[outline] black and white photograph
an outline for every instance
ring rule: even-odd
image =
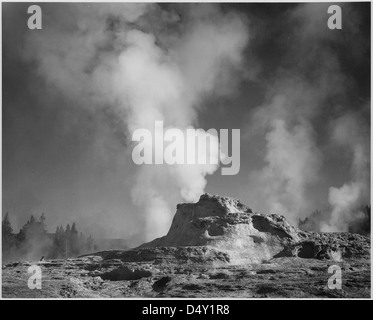
[[[188,299],[308,299],[371,299],[371,2],[158,2],[1,2],[2,72],[1,98],[2,164],[1,298],[6,300],[31,299]],[[141,310],[142,315],[163,314],[169,318],[179,313],[229,315],[229,303],[210,306],[206,305],[159,309],[149,304]]]

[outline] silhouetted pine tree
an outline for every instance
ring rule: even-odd
[[[52,244],[51,240],[48,238],[45,223],[45,217],[43,213],[37,221],[33,215],[31,215],[30,219],[21,229],[17,237],[17,242],[18,254],[22,257],[29,259],[38,259],[42,256],[47,256],[50,252],[50,247]]]
[[[54,258],[64,258],[65,256],[65,238],[64,231],[62,226],[57,226],[56,231],[53,237],[53,246],[51,250],[51,257]]]
[[[71,233],[71,228],[69,224],[67,224],[64,234],[65,236],[65,255],[66,257],[70,256],[71,252],[71,243],[70,239]]]
[[[73,223],[71,228],[70,235],[70,239],[71,255],[73,255],[74,256],[79,254],[79,241],[78,232],[76,228],[76,224],[74,223]]]
[[[2,236],[4,237],[2,238],[11,236],[13,234],[13,230],[9,219],[9,215],[8,212],[7,212],[2,222]]]
[[[3,260],[7,260],[10,255],[15,248],[15,235],[13,234],[13,230],[9,219],[9,215],[8,212],[7,212],[2,222],[2,248]]]
[[[61,226],[57,226],[55,232],[52,237],[47,234],[45,221],[46,219],[44,212],[37,220],[33,214],[23,227],[22,227],[17,235],[13,234],[13,230],[7,213],[2,221],[3,251],[3,260],[7,260],[4,255],[5,251],[12,251],[12,259],[40,259],[41,255],[47,258],[65,258],[96,250],[97,248],[91,236],[87,237],[81,232],[77,231],[76,223],[66,225],[66,229]]]

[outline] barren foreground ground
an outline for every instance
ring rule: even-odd
[[[3,298],[60,298],[111,298],[134,297],[196,297],[202,298],[213,297],[247,298],[256,297],[262,298],[279,297],[308,298],[370,298],[370,264],[368,260],[334,262],[336,261],[284,257],[272,259],[262,264],[246,265],[210,265],[200,264],[196,261],[171,261],[168,250],[159,249],[156,259],[142,262],[128,262],[129,252],[113,251],[98,253],[97,255],[65,260],[53,260],[38,263],[42,270],[42,289],[30,290],[26,284],[30,275],[27,271],[32,262],[15,263],[3,267]],[[341,267],[342,273],[342,289],[329,289],[327,284],[330,276],[327,269],[331,265],[337,265]],[[186,253],[174,248],[174,253],[182,255]],[[183,251],[194,251],[194,248],[184,248]],[[194,253],[188,252],[188,256]]]

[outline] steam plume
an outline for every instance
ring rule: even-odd
[[[320,129],[319,118],[333,108],[343,115],[347,107],[336,103],[352,88],[351,83],[343,71],[337,50],[332,47],[340,40],[340,34],[329,31],[325,22],[328,18],[326,4],[304,4],[297,7],[281,17],[296,27],[286,41],[286,51],[275,73],[275,79],[267,86],[266,103],[258,108],[254,115],[251,133],[265,137],[265,167],[250,174],[251,191],[260,202],[268,204],[265,209],[269,211],[283,214],[295,225],[316,209],[311,190],[315,183],[321,181],[320,170],[324,166],[320,140]],[[346,230],[350,220],[354,219],[351,215],[351,210],[362,204],[363,194],[369,191],[367,167],[369,161],[367,143],[363,141],[354,117],[347,115],[336,121],[334,133],[331,143],[342,145],[350,149],[353,154],[352,166],[353,178],[350,182],[346,182],[341,188],[330,187],[328,200],[332,208],[330,223],[324,226],[323,230]],[[348,31],[354,33],[358,24],[352,10],[346,5],[342,10],[351,14],[351,20],[346,22]],[[322,215],[314,215],[311,219],[322,219]],[[355,132],[352,136],[347,137],[347,132]],[[351,41],[350,37],[342,40]]]
[[[179,128],[184,131],[188,126],[197,126],[197,111],[205,95],[215,92],[229,94],[235,83],[234,76],[242,63],[242,52],[248,42],[247,26],[240,15],[233,13],[223,13],[217,6],[207,5],[199,6],[189,5],[183,9],[140,4],[102,5],[96,4],[91,6],[83,5],[64,6],[61,10],[66,10],[66,15],[50,13],[44,20],[45,29],[29,35],[25,49],[25,58],[37,62],[38,73],[44,77],[50,86],[70,97],[75,105],[90,108],[110,105],[124,120],[124,129],[131,137],[131,132],[139,127],[154,130],[154,120],[162,120],[167,128]],[[155,165],[137,168],[137,178],[132,190],[133,200],[145,214],[145,240],[164,234],[168,229],[172,215],[169,205],[175,203],[180,196],[191,202],[205,189],[207,175],[213,173],[219,165],[208,165],[178,166]]]
[[[351,181],[344,183],[340,188],[330,187],[328,200],[332,208],[329,221],[321,224],[321,231],[327,232],[340,231],[349,231],[349,227],[358,220],[365,218],[361,210],[362,205],[369,203],[369,179],[370,175],[369,170],[369,131],[365,126],[363,121],[353,114],[346,114],[336,120],[333,126],[333,139],[337,144],[351,153]]]

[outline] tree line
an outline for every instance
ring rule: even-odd
[[[86,236],[83,232],[79,232],[75,223],[71,225],[67,224],[65,228],[62,225],[57,227],[55,233],[48,233],[46,229],[45,218],[44,212],[37,220],[32,214],[25,225],[20,229],[18,233],[14,233],[9,217],[7,212],[2,222],[2,253],[3,261],[25,260],[66,258],[73,257],[98,250],[97,246],[91,236]]]
[[[348,225],[348,232],[368,236],[371,234],[371,205],[363,205],[350,214],[355,216],[356,218],[350,221]],[[329,208],[324,211],[317,209],[309,215],[303,219],[301,218],[298,219],[298,227],[305,231],[313,231],[320,232],[320,227],[321,223],[328,220],[331,209]]]

